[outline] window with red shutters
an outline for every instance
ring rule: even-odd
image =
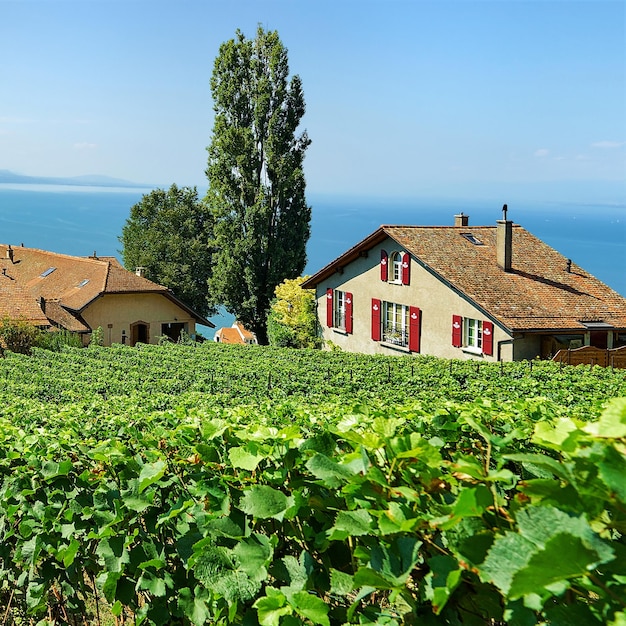
[[[494,327],[493,323],[489,321],[453,315],[452,326],[452,345],[455,347],[462,347],[465,351],[489,356],[493,355],[493,337]]]
[[[484,354],[489,356],[493,355],[493,323],[488,321],[483,321],[482,326],[482,349]]]
[[[420,352],[420,324],[421,312],[419,308],[410,305],[409,310],[409,349],[413,352]]]
[[[353,309],[352,300],[353,298],[351,293],[338,290],[334,290],[329,288],[326,292],[326,325],[330,328],[334,328],[344,330],[348,333],[352,333],[353,319]]]
[[[378,299],[372,299],[371,304],[371,336],[372,340],[376,341],[380,341],[381,337],[381,301]]]
[[[402,285],[409,285],[410,281],[410,255],[405,252],[402,256]]]
[[[380,267],[380,275],[381,281],[387,282],[388,278],[388,255],[385,250],[381,250]]]
[[[457,315],[452,315],[452,343],[453,347],[462,347],[463,325],[463,320],[461,316]]]

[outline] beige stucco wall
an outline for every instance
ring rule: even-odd
[[[104,337],[104,346],[122,342],[122,330],[126,335],[130,344],[131,330],[131,325],[137,322],[143,322],[149,325],[149,343],[157,344],[161,333],[161,324],[166,323],[187,323],[187,331],[191,336],[195,335],[195,320],[184,310],[163,295],[148,293],[144,294],[107,294],[94,300],[82,313],[83,317],[92,329],[102,326]]]
[[[399,249],[393,240],[387,240],[369,251],[367,257],[359,258],[344,268],[343,273],[335,273],[316,288],[317,315],[325,342],[331,341],[343,350],[371,354],[407,354],[407,350],[371,340],[371,302],[372,298],[421,308],[421,328],[420,353],[447,358],[474,359],[493,361],[498,360],[498,342],[508,342],[501,345],[500,359],[510,361],[514,356],[510,335],[494,322],[493,356],[474,354],[452,346],[452,315],[484,320],[490,320],[488,316],[438,279],[411,257],[410,285],[386,283],[380,280],[380,250],[384,248],[390,254]],[[349,335],[344,332],[326,328],[326,291],[329,287],[353,293],[353,333]]]

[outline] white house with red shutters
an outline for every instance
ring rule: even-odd
[[[536,358],[550,358],[560,349],[589,345],[609,349],[626,345],[626,299],[521,227],[506,218],[506,204],[503,218],[491,226],[470,226],[468,215],[457,215],[453,226],[382,226],[304,282],[302,288],[315,289],[321,335],[327,346],[334,345],[347,351],[375,354],[410,353],[455,358],[509,361]]]

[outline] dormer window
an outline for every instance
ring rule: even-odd
[[[56,270],[56,267],[50,267],[40,274],[40,277],[46,277]]]

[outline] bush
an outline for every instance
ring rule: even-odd
[[[38,328],[25,320],[21,319],[15,320],[5,317],[0,322],[0,348],[6,349],[13,352],[30,355],[32,347],[38,343],[37,342],[42,333]]]
[[[315,294],[314,290],[305,290],[300,286],[307,277],[301,277],[291,280],[285,279],[275,290],[275,298],[272,303],[267,321],[268,331],[268,338],[271,345],[279,347],[312,348],[321,348],[321,341],[317,334],[317,327]]]

